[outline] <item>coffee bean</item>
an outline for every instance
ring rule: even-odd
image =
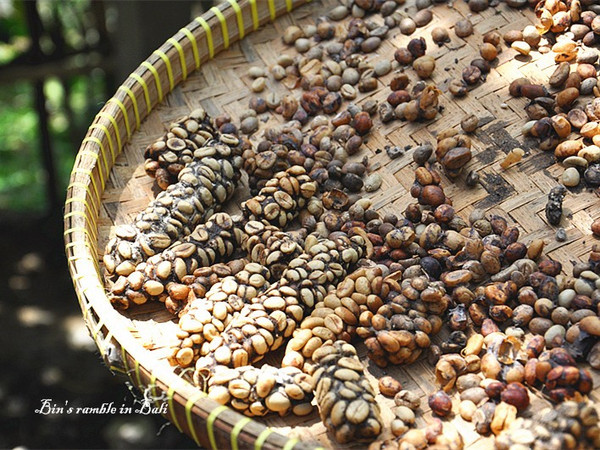
[[[584,173],[584,177],[585,181],[592,185],[600,185],[600,165],[594,164],[588,167],[588,168]]]
[[[458,37],[463,38],[470,36],[473,32],[473,24],[467,19],[460,19],[455,25],[455,32]]]
[[[383,76],[387,74],[391,71],[391,64],[389,60],[381,60],[376,63],[374,69],[377,76]]]
[[[367,192],[373,192],[377,190],[381,187],[382,181],[383,181],[381,176],[377,173],[373,173],[366,178],[364,182],[365,190]]]
[[[561,177],[562,182],[565,186],[569,187],[578,186],[580,179],[579,171],[573,167],[568,167],[563,173]]]
[[[328,16],[331,19],[337,21],[343,20],[349,13],[348,9],[344,6],[341,5],[336,7],[329,11]]]

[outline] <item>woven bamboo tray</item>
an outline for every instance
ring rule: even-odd
[[[254,421],[207,399],[205,395],[174,372],[165,360],[176,324],[165,310],[152,304],[122,314],[113,309],[105,294],[100,263],[106,242],[114,233],[115,225],[131,222],[154,196],[153,181],[143,173],[143,149],[164,132],[165,125],[201,104],[213,117],[225,111],[234,117],[247,106],[251,80],[245,75],[249,65],[270,66],[286,48],[279,37],[288,25],[314,23],[315,19],[337,3],[333,0],[314,1],[305,5],[305,0],[228,0],[180,30],[133,72],[95,118],[81,146],[72,173],[65,208],[65,240],[69,267],[86,323],[110,370],[125,374],[134,385],[154,398],[157,405],[168,402],[168,420],[202,446],[216,448],[312,448],[316,446],[337,447],[315,413],[303,418],[273,416]],[[520,129],[527,119],[524,112],[525,100],[509,97],[507,86],[513,79],[525,76],[536,82],[545,82],[553,69],[553,57],[533,52],[530,57],[513,59],[514,52],[506,49],[485,82],[457,102],[447,92],[447,85],[475,56],[483,34],[491,30],[521,29],[536,20],[531,10],[513,10],[502,4],[471,17],[476,32],[464,41],[451,33],[451,42],[439,48],[431,42],[431,29],[436,26],[452,27],[457,20],[470,14],[466,3],[457,0],[452,9],[444,5],[433,9],[434,21],[414,34],[426,37],[429,53],[436,58],[437,68],[431,81],[443,90],[443,112],[433,121],[421,124],[396,121],[383,125],[377,120],[365,148],[357,157],[368,156],[372,170],[378,170],[384,180],[382,188],[370,195],[376,208],[383,212],[400,212],[411,199],[409,192],[414,169],[410,153],[391,161],[384,150],[386,146],[411,146],[434,141],[437,132],[458,125],[465,114],[476,113],[482,125],[473,138],[473,159],[466,168],[479,170],[482,185],[467,190],[463,180],[453,183],[443,178],[444,189],[463,219],[476,207],[502,214],[519,226],[523,243],[539,237],[546,241],[545,253],[562,262],[567,274],[576,260],[585,260],[591,246],[590,223],[600,215],[596,193],[583,191],[569,194],[563,205],[569,213],[560,225],[567,230],[567,241],[555,241],[555,229],[547,224],[544,214],[546,196],[562,170],[551,154],[538,151],[534,141],[522,140]],[[393,367],[383,371],[370,363],[368,367],[373,383],[384,374],[392,374],[407,388],[422,395],[422,413],[416,423],[421,426],[432,419],[425,398],[435,389],[432,368],[423,360],[406,367]],[[451,422],[460,431],[468,448],[489,448],[492,439],[479,437],[470,424],[455,416]],[[394,50],[409,40],[395,29],[371,59],[392,58]],[[504,171],[499,165],[506,153],[518,145],[526,150],[526,158],[516,166]],[[358,100],[359,104],[368,98],[383,101],[387,97],[390,74],[380,79],[379,89]],[[385,423],[391,421],[393,402],[378,395]],[[283,95],[289,92],[282,84],[270,80],[267,88]],[[537,395],[530,409],[534,411],[548,404]],[[411,0],[400,8],[408,15],[416,11]],[[247,194],[242,188],[231,204],[238,204]],[[268,114],[268,125],[282,119]],[[597,372],[591,371],[596,386],[600,380]],[[598,389],[590,397],[599,401]],[[359,346],[359,354],[365,357],[365,350]]]

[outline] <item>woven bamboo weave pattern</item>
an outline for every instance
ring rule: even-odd
[[[98,218],[101,207],[101,197],[116,158],[125,143],[157,104],[181,81],[204,62],[245,34],[267,21],[303,2],[261,2],[251,1],[239,5],[233,0],[226,5],[213,9],[184,28],[157,51],[130,76],[97,116],[82,144],[72,174],[65,209],[65,240],[69,266],[85,320],[109,368],[127,374],[140,389],[152,384],[152,394],[164,393],[168,397],[170,419],[181,430],[189,435],[200,445],[215,447],[225,445],[235,447],[241,442],[256,442],[267,448],[281,448],[287,444],[292,446],[296,443],[256,423],[245,423],[244,418],[205,399],[205,394],[196,390],[168,371],[157,374],[152,361],[140,353],[141,348],[113,310],[108,306],[101,281],[98,259]],[[208,433],[199,432],[203,427]]]
[[[144,148],[163,134],[166,125],[201,105],[212,116],[226,112],[235,118],[248,107],[252,80],[245,74],[250,66],[271,67],[281,53],[294,53],[279,39],[287,26],[310,24],[339,2],[332,0],[313,1],[267,0],[241,1],[229,0],[180,31],[152,55],[123,84],[98,115],[80,149],[72,175],[65,212],[65,238],[69,265],[84,317],[99,348],[111,370],[127,374],[137,387],[149,387],[157,399],[162,392],[168,399],[170,421],[202,446],[217,448],[266,448],[337,447],[315,413],[303,418],[266,417],[264,422],[269,428],[206,399],[205,395],[172,371],[166,360],[176,326],[168,313],[152,304],[123,314],[114,310],[105,296],[100,264],[103,250],[116,225],[128,223],[158,194],[144,171]],[[538,237],[546,241],[545,254],[563,263],[565,272],[570,273],[574,261],[585,260],[594,240],[589,234],[590,223],[600,215],[596,193],[585,191],[568,193],[564,203],[566,213],[559,225],[567,230],[566,242],[555,240],[556,228],[547,223],[544,212],[548,191],[555,186],[562,169],[551,154],[537,150],[535,141],[521,136],[521,127],[528,120],[524,110],[526,99],[509,97],[508,86],[513,79],[526,76],[534,82],[545,82],[554,69],[553,57],[533,52],[530,57],[514,58],[514,51],[504,49],[486,81],[475,88],[463,99],[454,99],[447,91],[449,80],[459,75],[477,54],[482,35],[491,30],[520,29],[535,22],[533,11],[511,9],[503,4],[472,16],[465,2],[458,1],[450,8],[443,6],[433,8],[434,20],[415,34],[426,38],[428,51],[437,61],[432,80],[442,91],[442,112],[432,121],[410,123],[396,120],[384,125],[378,120],[358,158],[368,157],[371,170],[377,170],[383,178],[383,187],[369,195],[378,211],[400,213],[411,200],[410,191],[415,167],[410,152],[392,161],[384,149],[395,146],[408,148],[428,142],[435,143],[437,133],[458,126],[463,115],[475,113],[482,124],[472,139],[474,156],[465,169],[478,169],[482,184],[467,189],[463,176],[453,182],[444,177],[442,183],[458,214],[466,219],[474,207],[501,214],[519,227],[524,244]],[[369,377],[374,386],[380,376],[391,374],[422,397],[422,413],[416,418],[419,426],[433,419],[427,404],[427,394],[435,390],[433,368],[423,358],[410,366],[381,368],[369,364]],[[463,40],[450,31],[451,41],[440,48],[431,41],[431,29],[439,25],[451,29],[459,18],[470,17],[476,33]],[[458,417],[451,419],[468,448],[488,448],[492,441],[477,434],[469,424]],[[371,59],[393,59],[393,52],[411,39],[394,29]],[[385,101],[392,73],[380,78],[378,89],[358,98],[359,105],[368,100]],[[504,171],[499,164],[513,147],[522,147],[527,153],[521,162]],[[385,424],[391,422],[393,401],[378,394]],[[269,78],[266,88],[283,96],[291,92],[284,85]],[[242,187],[231,202],[231,212],[250,194]],[[282,122],[281,116],[265,114],[266,122],[260,127]],[[549,404],[539,395],[532,404],[533,411]],[[400,8],[408,15],[416,11],[411,0]],[[359,345],[359,356],[366,361],[366,350]],[[277,355],[271,355],[266,362],[277,365]],[[595,386],[600,380],[598,374],[592,370]],[[598,390],[590,398],[599,401]],[[260,130],[252,140],[258,142]]]

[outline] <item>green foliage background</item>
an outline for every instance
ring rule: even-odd
[[[0,211],[45,213],[47,208],[45,173],[42,162],[42,152],[38,116],[36,112],[33,82],[26,80],[13,80],[0,84]],[[69,176],[79,144],[85,133],[86,128],[100,109],[106,96],[106,75],[101,69],[95,69],[86,75],[71,76],[65,79],[49,78],[44,81],[44,90],[48,113],[53,155],[58,182],[57,191],[63,195],[68,184]],[[44,21],[65,31],[62,36],[68,50],[81,50],[84,46],[96,43],[98,38],[96,30],[92,27],[87,28],[90,2],[86,0],[63,1],[41,0],[38,5],[40,16]],[[31,45],[25,18],[23,1],[9,1],[0,4],[0,67],[15,61],[27,59]],[[50,36],[42,36],[42,51],[50,54],[55,50]]]

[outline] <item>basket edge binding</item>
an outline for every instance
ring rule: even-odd
[[[149,355],[125,329],[108,326],[123,319],[111,306],[105,293],[99,263],[97,224],[101,206],[101,197],[115,161],[134,131],[140,128],[141,123],[165,97],[203,63],[259,27],[311,0],[228,0],[196,19],[180,30],[144,61],[123,83],[96,116],[80,146],[70,178],[64,210],[64,231],[65,249],[69,270],[86,324],[106,364],[111,371],[123,373],[143,392],[148,388],[153,399],[167,399],[168,407],[166,417],[200,446],[215,448],[266,448],[271,449],[314,448],[315,446],[280,434],[265,426],[211,400],[203,393],[169,370],[161,368],[150,369],[152,361]]]

